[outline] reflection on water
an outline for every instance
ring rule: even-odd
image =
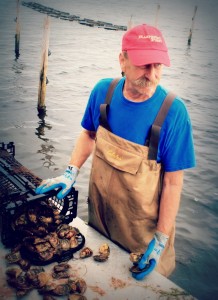
[[[53,166],[55,166],[55,164],[52,160],[53,156],[52,154],[55,150],[55,147],[53,145],[49,144],[41,144],[41,149],[37,151],[37,153],[42,154],[45,156],[41,159],[43,162],[43,166],[47,168],[49,168]]]
[[[42,113],[38,114],[38,116],[40,120],[38,123],[40,125],[36,128],[36,132],[35,133],[38,137],[40,139],[46,142],[47,142],[50,140],[44,136],[46,136],[46,134],[45,130],[51,130],[52,128],[52,126],[48,123],[46,123],[45,119],[46,115],[46,111],[43,115]]]
[[[55,164],[52,160],[53,156],[52,153],[54,153],[55,149],[55,148],[50,142],[49,138],[46,138],[46,130],[51,130],[52,128],[52,126],[48,123],[45,122],[46,112],[42,113],[39,113],[38,116],[40,120],[39,119],[38,125],[40,125],[36,128],[35,135],[37,135],[39,139],[47,143],[45,144],[41,144],[41,149],[38,150],[37,153],[42,154],[43,154],[43,158],[41,159],[43,162],[43,166],[47,168],[51,168],[50,167],[55,165]]]

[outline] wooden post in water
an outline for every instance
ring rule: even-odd
[[[16,18],[16,27],[15,42],[15,55],[16,59],[18,59],[20,55],[19,49],[20,43],[20,29],[19,14],[19,0],[17,0]]]
[[[155,22],[154,26],[157,27],[158,27],[158,20],[160,8],[160,6],[158,3],[157,8],[156,15]]]
[[[44,23],[44,27],[42,47],[41,64],[39,80],[38,99],[38,110],[39,114],[45,114],[46,109],[45,102],[46,89],[47,79],[48,60],[49,42],[49,25],[50,21],[48,16],[46,16]]]
[[[194,27],[194,23],[197,10],[197,6],[195,6],[194,13],[192,19],[192,25],[190,29],[188,40],[188,45],[190,46],[191,45],[191,41]]]
[[[131,29],[133,27],[132,20],[133,15],[131,15],[130,20],[128,22],[127,30]]]

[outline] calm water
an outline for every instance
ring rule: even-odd
[[[50,17],[50,51],[48,73],[49,82],[46,95],[47,114],[43,121],[37,115],[37,103],[43,29],[44,15],[21,5],[20,10],[21,38],[19,59],[15,60],[14,47],[16,0],[0,0],[0,141],[7,142],[14,141],[16,146],[16,158],[40,177],[44,178],[59,175],[65,168],[76,139],[81,129],[80,122],[92,87],[101,77],[115,77],[120,75],[118,60],[122,31],[108,31],[103,29],[86,27],[79,24]],[[217,217],[218,210],[217,171],[217,105],[218,61],[217,56],[218,4],[216,0],[203,1],[195,0],[159,0],[160,8],[158,19],[158,24],[166,39],[170,52],[172,67],[165,69],[162,84],[177,93],[185,100],[192,119],[198,167],[186,172],[181,205],[177,221],[176,249],[177,253],[177,269],[170,278],[199,299],[218,299],[217,277],[218,238]],[[125,1],[107,0],[62,0],[46,0],[38,3],[84,17],[126,26],[131,16],[134,24],[146,22],[154,25],[158,2],[145,0]],[[88,179],[91,161],[89,159],[80,172],[76,186],[79,191],[79,202],[78,215],[85,220],[87,219],[87,207]],[[198,5],[191,47],[186,46],[195,6]]]

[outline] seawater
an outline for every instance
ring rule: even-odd
[[[157,20],[167,42],[171,59],[171,67],[164,69],[162,84],[183,98],[187,106],[192,120],[197,161],[197,167],[186,171],[181,203],[177,221],[177,233],[175,242],[177,267],[170,279],[199,299],[218,299],[217,277],[218,238],[217,201],[218,196],[217,185],[217,105],[218,61],[217,56],[218,4],[216,0],[203,1],[197,0],[162,0],[158,2],[145,0],[126,1],[106,0],[88,0],[72,1],[45,0],[38,3],[85,18],[126,25],[131,18],[134,25],[142,23],[154,24],[157,14],[157,3],[160,7]],[[16,148],[16,159],[40,177],[45,178],[56,176],[62,173],[67,166],[72,148],[81,129],[80,123],[91,89],[100,78],[121,76],[118,58],[121,46],[122,31],[108,31],[100,28],[83,26],[76,22],[71,22],[50,17],[50,31],[49,48],[51,52],[47,75],[49,82],[46,93],[46,117],[39,119],[37,112],[37,103],[44,19],[46,15],[20,5],[19,13],[21,30],[20,43],[20,57],[15,59],[14,46],[16,7],[16,0],[0,0],[0,142],[14,141]],[[79,190],[78,216],[85,220],[87,219],[87,205],[88,183],[91,161],[90,157],[81,170],[75,187]],[[198,8],[195,19],[191,46],[187,45],[188,37],[196,4]]]

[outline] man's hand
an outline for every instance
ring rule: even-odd
[[[36,194],[42,194],[47,192],[56,188],[61,188],[61,189],[57,195],[57,198],[60,199],[64,198],[70,191],[71,187],[74,185],[80,169],[73,165],[69,165],[63,175],[54,178],[43,180],[41,184],[35,189]]]
[[[154,234],[154,237],[149,244],[147,249],[139,261],[136,265],[136,271],[132,271],[132,275],[135,279],[140,280],[142,279],[153,271],[158,263],[160,257],[162,252],[164,249],[166,244],[169,237],[166,235],[158,231]]]

